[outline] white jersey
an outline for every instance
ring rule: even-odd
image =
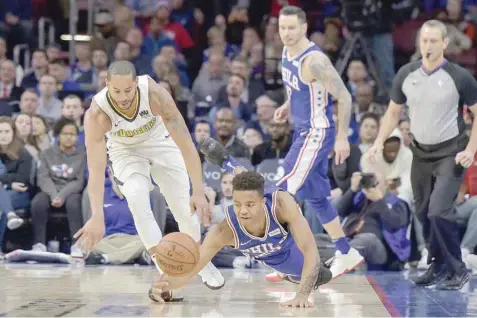
[[[112,143],[116,143],[128,145],[133,145],[147,141],[151,141],[164,135],[167,131],[162,119],[160,116],[155,116],[150,108],[149,99],[149,89],[148,85],[149,75],[138,76],[138,85],[134,103],[138,105],[132,117],[129,118],[123,114],[121,112],[115,101],[111,98],[107,87],[102,90],[97,94],[93,98],[96,103],[107,115],[111,121],[111,129],[107,134],[108,142],[108,146]]]

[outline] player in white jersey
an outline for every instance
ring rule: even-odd
[[[155,255],[155,247],[163,236],[152,213],[149,196],[152,187],[151,176],[162,192],[179,226],[180,231],[189,234],[199,243],[201,237],[199,217],[208,212],[208,204],[204,193],[201,163],[186,124],[169,93],[148,76],[136,76],[134,65],[127,61],[119,61],[111,64],[108,71],[107,86],[94,97],[90,108],[85,115],[85,134],[89,173],[88,192],[91,204],[92,217],[75,236],[79,238],[77,243],[84,251],[88,251],[104,236],[105,230],[103,210],[103,203],[105,170],[108,156],[115,179],[126,198],[134,219],[139,236],[156,264]],[[199,274],[208,288],[217,289],[224,285],[224,278],[210,262]],[[190,192],[189,175],[193,191],[191,197]]]

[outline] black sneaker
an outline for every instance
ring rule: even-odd
[[[149,253],[148,253],[145,249],[141,255],[140,255],[136,261],[139,265],[152,265],[153,263],[152,259]]]
[[[209,163],[222,167],[223,163],[228,159],[228,155],[227,151],[224,146],[217,141],[212,138],[208,138],[199,144],[199,149]]]
[[[445,268],[444,266],[439,266],[435,263],[433,262],[430,266],[425,273],[420,276],[413,279],[412,280],[416,285],[426,287],[424,286],[429,286],[437,284],[443,280],[446,279],[449,274]]]
[[[324,266],[323,265],[320,269],[318,277],[314,287],[314,289],[316,289],[320,286],[326,284],[331,281],[333,277],[332,273],[330,269]]]
[[[84,260],[86,265],[99,265],[106,264],[106,260],[103,256],[102,254],[95,252],[90,252]]]
[[[463,272],[459,274],[457,274],[449,275],[447,278],[436,285],[436,289],[443,290],[459,290],[469,281],[470,277],[469,273],[466,271]]]

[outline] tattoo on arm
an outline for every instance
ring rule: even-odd
[[[314,79],[315,79],[322,83],[327,91],[337,99],[340,100],[344,97],[349,94],[345,85],[340,76],[329,59],[329,58],[324,55],[317,55],[313,56],[310,62],[309,66],[310,72]]]
[[[308,296],[314,288],[317,282],[319,275],[321,263],[320,256],[318,252],[317,254],[317,258],[315,264],[315,266],[309,276],[305,278],[305,280],[300,283],[300,287],[297,293],[302,295],[304,296]]]

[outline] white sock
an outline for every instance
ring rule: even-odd
[[[149,189],[150,180],[144,176],[139,174],[132,174],[120,188],[127,200],[129,208],[133,216],[137,231],[146,249],[149,250],[157,245],[162,238],[162,233],[153,215],[150,202]]]

